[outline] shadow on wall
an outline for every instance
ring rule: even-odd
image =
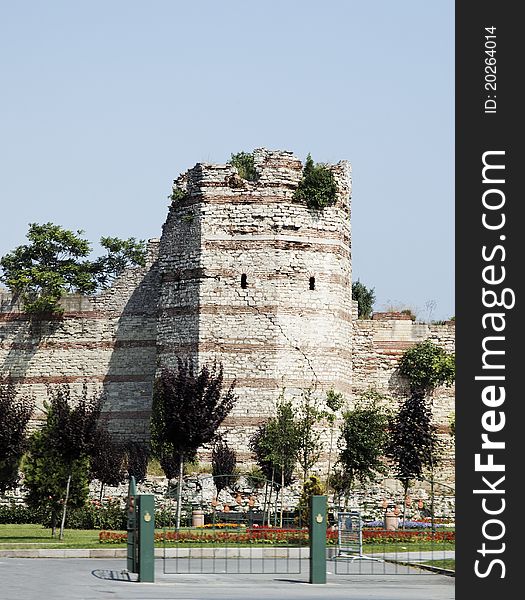
[[[158,310],[157,339],[157,368],[177,368],[178,357],[188,361],[198,368],[200,324],[199,317],[202,279],[206,277],[202,263],[202,232],[201,221],[204,216],[202,210],[202,199],[197,187],[203,176],[203,166],[198,164],[189,172],[180,177],[176,183],[178,198],[173,201],[163,228],[159,251],[159,269],[161,281]]]
[[[18,311],[4,312],[0,313],[3,323],[0,329],[0,345],[7,348],[7,352],[4,357],[0,366],[0,381],[6,381],[9,377],[17,386],[27,384],[38,384],[44,381],[39,350],[44,350],[60,332],[63,327],[62,318],[58,317],[53,318],[31,317],[22,313],[19,307],[11,307]],[[56,373],[57,379],[61,373]],[[25,393],[23,387],[21,393]]]
[[[145,274],[143,269],[129,270],[105,293],[96,299],[97,308],[105,313],[109,322],[116,320],[111,354],[103,380],[104,402],[102,416],[109,431],[119,439],[148,439],[152,391],[156,365],[156,320],[160,280],[158,268],[158,260],[153,260]]]
[[[113,310],[117,319],[113,349],[103,384],[105,399],[103,414],[110,432],[122,440],[148,440],[150,435],[150,422],[153,386],[156,373],[161,368],[175,368],[179,357],[197,364],[199,343],[199,300],[201,281],[205,275],[201,266],[201,209],[198,195],[192,197],[184,190],[173,199],[158,248],[155,248],[155,260],[151,260],[149,270],[138,281],[126,276],[121,282],[127,289],[120,290],[118,283],[98,300],[99,307],[110,315]],[[119,297],[129,298],[118,308]]]

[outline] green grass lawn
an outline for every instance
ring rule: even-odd
[[[108,547],[99,543],[98,538],[99,530],[83,530],[69,529],[65,530],[63,540],[58,540],[58,529],[56,537],[52,538],[50,529],[37,524],[23,524],[19,525],[3,524],[0,527],[0,550],[43,548],[84,548],[89,549],[93,548]],[[119,547],[125,547],[126,544],[113,544],[110,546]]]
[[[423,564],[451,570],[455,570],[455,559],[439,559],[441,560],[436,560],[426,561]]]

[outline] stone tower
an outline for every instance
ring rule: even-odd
[[[238,401],[227,423],[228,435],[240,450],[246,450],[247,436],[273,409],[280,394],[295,396],[310,387],[319,398],[331,387],[349,397],[351,393],[351,321],[350,164],[343,162],[331,166],[338,188],[337,203],[320,211],[310,209],[292,198],[302,175],[303,164],[290,152],[259,149],[253,152],[258,181],[252,182],[241,179],[233,165],[198,164],[175,180],[173,200],[161,237],[158,262],[161,280],[157,335],[158,368],[177,365],[177,357],[192,360],[197,367],[216,359],[222,361],[226,383],[235,379]]]

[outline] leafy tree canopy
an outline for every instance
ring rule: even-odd
[[[319,458],[322,448],[320,431],[316,426],[328,413],[317,408],[315,401],[312,395],[311,388],[303,391],[301,404],[297,413],[295,428],[298,439],[298,461],[303,472],[303,479],[306,480],[308,473],[317,462]]]
[[[295,412],[290,401],[281,400],[277,406],[276,415],[260,426],[250,440],[250,449],[255,455],[258,464],[268,480],[273,480],[276,486],[289,486],[293,480],[293,474],[301,447],[301,437],[298,423],[295,418]]]
[[[126,476],[124,468],[126,454],[124,445],[114,441],[110,433],[104,429],[98,429],[91,454],[90,465],[90,479],[97,479],[104,485],[117,486],[125,480]]]
[[[70,387],[66,385],[58,388],[52,393],[50,402],[46,404],[47,416],[44,431],[48,438],[48,443],[61,457],[66,464],[70,463],[85,456],[89,456],[94,452],[99,433],[99,422],[102,406],[102,397],[98,395],[89,398],[86,385],[83,389],[82,394],[79,398],[72,398]]]
[[[107,253],[103,256],[96,259],[93,264],[93,271],[95,280],[99,289],[105,289],[111,286],[117,277],[123,273],[125,269],[131,266],[145,266],[145,247],[143,241],[138,241],[133,237],[125,240],[115,237],[101,237],[100,242],[101,246],[106,249]]]
[[[24,458],[22,465],[24,476],[24,486],[27,491],[25,501],[27,505],[35,510],[35,514],[42,524],[50,524],[54,532],[63,509],[65,497],[67,479],[71,474],[68,503],[69,507],[76,508],[83,506],[87,499],[89,490],[87,473],[89,468],[89,459],[85,456],[70,463],[66,463],[50,442],[49,431],[44,428],[31,436],[28,453]]]
[[[344,403],[344,398],[342,394],[337,392],[332,388],[327,391],[326,396],[326,405],[330,412],[326,411],[325,417],[329,420],[329,422],[335,421],[336,413],[343,407]]]
[[[0,495],[8,489],[14,488],[18,482],[19,464],[27,444],[26,431],[28,423],[32,414],[34,402],[27,398],[18,396],[16,387],[11,380],[0,384]]]
[[[308,154],[303,171],[303,175],[294,194],[294,199],[305,202],[309,208],[320,210],[335,203],[337,192],[337,185],[333,174],[329,167],[322,163],[315,164],[310,154]]]
[[[130,440],[125,444],[124,451],[124,464],[128,479],[134,476],[136,483],[140,483],[146,480],[148,463],[150,453],[148,444],[143,441],[134,441]]]
[[[151,426],[151,445],[154,456],[158,459],[166,475],[170,479],[174,477],[181,460],[186,461],[194,458],[198,448],[213,441],[217,430],[233,407],[236,400],[233,384],[223,392],[223,369],[221,364],[204,365],[199,373],[195,373],[192,364],[179,359],[177,370],[163,369],[154,384]]]
[[[212,455],[212,473],[217,491],[217,498],[223,489],[234,484],[238,478],[238,473],[236,468],[237,458],[235,451],[228,446],[226,442],[219,438],[213,446]]]
[[[373,288],[368,288],[358,280],[352,283],[352,299],[358,302],[358,317],[364,319],[371,319],[373,307],[375,300],[375,292]]]
[[[102,403],[102,396],[89,397],[85,385],[80,397],[72,398],[69,386],[65,385],[58,388],[51,393],[50,400],[45,406],[47,415],[43,427],[32,436],[28,453],[23,462],[25,485],[29,492],[27,503],[51,517],[51,524],[54,531],[60,511],[65,516],[66,496],[67,505],[74,508],[82,505],[86,500],[88,488],[89,461],[96,449],[96,444],[99,439],[99,420]],[[70,482],[68,495],[68,481]]]
[[[396,471],[396,477],[405,483],[407,487],[409,479],[420,479],[426,468],[432,469],[436,464],[440,448],[436,427],[432,423],[431,409],[422,392],[413,392],[409,398],[404,402],[396,416],[391,419],[389,427],[390,431],[390,438],[386,453],[391,460]]]
[[[374,479],[378,473],[386,473],[386,466],[382,459],[388,440],[388,413],[384,406],[386,398],[374,390],[370,390],[361,394],[355,408],[344,413],[339,443],[340,447],[339,463],[344,471],[348,485],[352,486],[357,481],[363,484]]]
[[[108,286],[127,266],[145,265],[145,247],[143,241],[136,241],[133,237],[128,240],[106,237],[101,239],[101,244],[107,251],[107,255],[93,261],[86,259],[90,253],[90,243],[82,237],[82,230],[74,232],[52,223],[39,224],[31,222],[27,235],[28,243],[17,247],[0,259],[2,274],[0,278],[16,296],[21,299],[24,310],[29,314],[60,313],[59,300],[67,293],[89,294]]]
[[[430,340],[426,340],[417,344],[405,351],[399,363],[399,370],[400,374],[408,379],[412,392],[420,392],[425,394],[430,392],[439,385],[450,385],[454,382],[455,376],[455,358],[454,354],[449,353]]]

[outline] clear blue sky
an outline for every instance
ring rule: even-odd
[[[353,163],[353,277],[376,289],[376,311],[388,304],[409,306],[428,319],[430,302],[435,304],[431,319],[445,319],[454,313],[454,1],[424,2],[417,0],[252,2],[237,0],[212,1],[52,0],[0,4],[0,140],[1,256],[25,241],[28,222],[50,222],[81,230],[95,243],[103,235],[141,238],[159,237],[173,178],[199,161],[226,162],[232,152],[262,147],[291,150],[303,160],[309,151],[316,161],[336,162],[344,158]]]

